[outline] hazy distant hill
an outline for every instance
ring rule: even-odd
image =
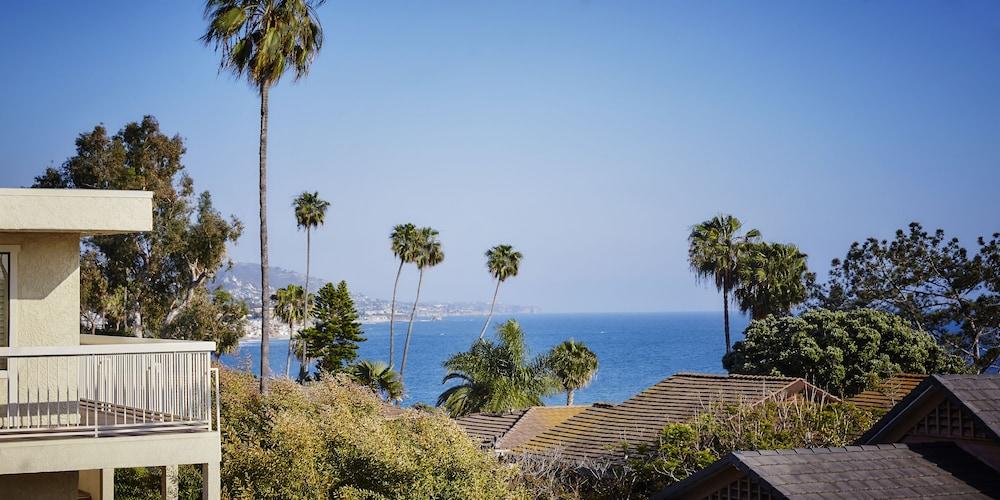
[[[251,317],[260,315],[253,312],[260,309],[260,265],[251,263],[234,263],[231,269],[220,271],[214,282],[215,286],[221,286],[238,298],[247,302],[251,308]],[[481,302],[462,302],[436,303],[424,302],[418,307],[417,314],[422,318],[430,318],[463,315],[483,315],[488,312],[489,304]],[[390,304],[388,299],[373,298],[354,291],[352,295],[363,321],[388,321]],[[304,274],[298,272],[271,266],[269,276],[272,291],[290,284],[303,284],[305,280]],[[500,314],[513,313],[531,313],[540,312],[536,307],[497,304],[496,312]],[[314,292],[328,282],[328,280],[310,275],[310,290]],[[413,303],[397,301],[397,317],[408,313]]]

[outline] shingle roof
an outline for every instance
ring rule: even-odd
[[[933,375],[929,376],[888,412],[867,432],[857,442],[868,444],[879,442],[884,432],[890,431],[903,414],[910,412],[925,395],[931,392],[941,390],[945,391],[946,396],[965,408],[993,434],[994,439],[1000,439],[1000,374],[953,374],[949,375]]]
[[[482,446],[486,448],[491,448],[497,439],[512,428],[526,410],[515,410],[510,412],[500,413],[475,413],[458,418],[455,422]]]
[[[632,444],[655,444],[661,431],[668,423],[685,422],[717,403],[755,403],[768,399],[807,391],[829,399],[837,399],[799,379],[776,377],[682,373],[667,378],[619,405],[595,405],[540,434],[518,447],[514,448],[515,452],[552,454],[570,460],[600,458],[621,459],[620,442],[627,441]]]
[[[458,418],[456,422],[474,439],[478,441],[483,447],[501,450],[508,450],[525,442],[542,432],[589,408],[589,406],[538,406],[525,409],[502,413],[477,413]]]
[[[897,444],[787,450],[746,451],[733,453],[693,476],[664,490],[655,499],[685,498],[695,486],[711,485],[717,474],[731,467],[737,468],[762,485],[770,488],[773,497],[793,499],[866,498],[992,498],[1000,494],[1000,474],[951,443]]]
[[[900,401],[925,379],[928,375],[899,373],[883,380],[876,389],[867,390],[847,400],[864,409],[889,409]]]

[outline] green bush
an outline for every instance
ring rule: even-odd
[[[841,396],[851,396],[874,386],[878,381],[895,373],[958,373],[969,371],[967,366],[959,357],[946,353],[930,335],[912,328],[901,318],[889,313],[868,309],[837,311],[818,309],[806,312],[797,317],[769,317],[753,321],[745,331],[745,339],[735,343],[732,352],[723,358],[723,366],[732,373],[762,375],[780,375],[804,378],[828,391]]]

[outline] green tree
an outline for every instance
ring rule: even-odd
[[[390,309],[389,348],[389,367],[394,367],[395,358],[394,337],[394,328],[397,294],[399,282],[404,264],[414,262],[418,254],[419,246],[419,232],[414,224],[408,223],[394,226],[390,235],[391,249],[395,257],[400,260],[394,283]]]
[[[211,293],[203,288],[198,288],[191,303],[165,331],[163,337],[171,338],[212,341],[216,343],[216,350],[214,354],[217,360],[222,354],[234,352],[247,327],[248,307],[245,302],[234,298],[231,294],[220,288]]]
[[[340,372],[357,358],[358,343],[365,341],[354,302],[350,295],[346,281],[342,281],[335,286],[331,283],[327,283],[316,294],[313,312],[315,322],[313,326],[302,331],[301,337],[307,344],[309,352],[316,356],[320,371],[330,373]]]
[[[599,365],[597,356],[585,344],[570,339],[552,348],[546,358],[546,363],[562,391],[567,395],[567,406],[571,406],[573,402],[574,391],[586,387],[597,373]]]
[[[511,245],[503,244],[495,246],[486,252],[487,264],[487,268],[492,276],[496,279],[496,284],[489,313],[480,334],[479,339],[483,338],[492,318],[500,286],[508,278],[517,276],[519,270],[520,262],[523,256],[520,252],[514,250]]]
[[[517,321],[509,320],[497,329],[497,341],[477,340],[468,351],[452,355],[443,365],[448,372],[442,382],[446,384],[454,380],[459,383],[448,388],[438,397],[437,405],[445,408],[453,418],[475,412],[503,412],[542,404],[542,398],[555,392],[556,386],[546,364],[545,358],[541,356],[531,359],[524,341],[524,333]]]
[[[444,259],[444,254],[441,243],[438,239],[438,232],[430,227],[425,227],[417,230],[417,247],[414,261],[419,271],[418,285],[409,320],[399,372],[401,382],[403,380],[416,312],[419,302],[420,294],[425,270],[441,263]]]
[[[242,233],[242,224],[234,217],[227,220],[215,209],[208,192],[195,193],[193,180],[185,173],[182,158],[185,150],[181,136],[169,137],[161,132],[158,122],[151,116],[145,116],[141,122],[129,123],[112,136],[100,125],[76,138],[76,153],[57,168],[49,168],[35,180],[34,188],[49,188],[144,190],[153,192],[153,230],[148,232],[86,237],[83,246],[84,279],[82,307],[107,320],[111,310],[97,310],[100,302],[95,293],[120,293],[122,310],[116,321],[137,336],[158,336],[183,314],[226,262],[226,245],[236,241]]]
[[[1000,356],[1000,290],[995,279],[1000,272],[1000,259],[996,258],[998,233],[989,241],[979,237],[977,252],[963,247],[957,238],[947,238],[943,230],[928,232],[918,223],[912,223],[907,230],[899,229],[892,240],[869,239],[853,243],[844,259],[835,259],[832,263],[828,282],[813,287],[813,306],[835,309],[875,308],[900,315],[915,328],[929,333],[951,349],[962,355],[981,371],[988,370]]]
[[[289,285],[278,290],[271,298],[274,302],[274,311],[276,317],[287,324],[290,332],[289,337],[288,348],[286,353],[285,376],[286,378],[290,376],[290,365],[295,337],[295,323],[302,324],[305,311],[304,304],[306,297],[304,288],[290,283]],[[301,360],[305,360],[304,343],[299,342],[302,345],[303,349]]]
[[[80,262],[80,277],[81,325],[86,324],[91,335],[96,334],[97,326],[105,316],[104,298],[108,295],[108,283],[101,268],[100,259],[98,253],[92,249],[83,251]],[[6,282],[6,278],[1,281]]]
[[[244,77],[258,91],[260,99],[259,183],[260,244],[261,266],[261,308],[262,326],[260,391],[265,393],[270,370],[269,364],[270,300],[266,196],[267,188],[267,156],[269,91],[290,69],[297,79],[304,77],[323,44],[323,33],[315,10],[323,1],[303,0],[207,0],[204,15],[209,25],[201,40],[221,54],[220,68],[229,71],[239,78]]]
[[[361,385],[369,388],[384,401],[396,401],[402,398],[403,392],[403,387],[396,372],[390,368],[388,364],[381,361],[362,360],[348,368],[347,372],[353,381]]]
[[[845,311],[820,310],[808,311],[797,317],[769,317],[751,322],[745,333],[745,339],[736,343],[732,352],[723,358],[723,366],[732,373],[759,375],[780,375],[804,378],[836,395],[851,396],[874,386],[878,381],[895,373],[953,373],[965,371],[965,365],[960,358],[947,353],[928,334],[913,329],[902,318],[885,312],[868,309]]]
[[[794,245],[777,243],[757,243],[750,245],[738,269],[738,287],[733,291],[741,312],[750,314],[752,319],[761,319],[769,315],[790,315],[793,308],[805,302],[808,297],[807,283],[814,281],[814,275],[808,271],[807,256]]]
[[[723,294],[725,342],[727,354],[731,349],[729,313],[730,295],[738,284],[740,265],[744,260],[750,244],[759,240],[761,234],[756,229],[752,229],[741,235],[742,223],[736,218],[730,215],[720,215],[694,226],[689,236],[689,264],[699,279],[711,279],[715,285]]]
[[[325,224],[325,216],[330,203],[320,198],[318,192],[303,192],[293,200],[294,212],[297,224],[300,229],[305,229],[307,237],[306,277],[304,287],[305,301],[301,303],[303,318],[310,318],[310,302],[312,296],[309,292],[310,280],[311,248],[311,229]],[[304,369],[308,370],[308,355],[304,350],[302,356]],[[304,371],[300,375],[304,375]]]

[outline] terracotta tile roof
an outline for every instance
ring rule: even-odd
[[[865,391],[847,400],[860,408],[867,409],[889,409],[900,401],[922,382],[928,376],[920,374],[910,374],[900,373],[883,380],[876,389]]]
[[[497,439],[512,428],[526,410],[516,410],[505,413],[476,413],[458,418],[456,422],[468,434],[485,448],[492,448]]]
[[[505,413],[477,413],[458,418],[456,422],[474,439],[480,442],[483,447],[502,451],[512,449],[542,432],[589,408],[589,406],[537,406]]]
[[[573,460],[598,458],[623,459],[618,447],[623,440],[634,444],[655,444],[662,429],[667,423],[684,422],[705,411],[715,403],[757,403],[767,399],[804,393],[833,400],[837,399],[800,379],[776,377],[682,373],[667,378],[619,405],[595,405],[527,441],[521,446],[514,448],[514,452],[556,455],[561,458]]]
[[[659,499],[686,498],[694,493],[693,489],[707,486],[713,489],[728,487],[731,477],[719,474],[736,467],[775,498],[801,499],[854,498],[994,498],[1000,494],[1000,474],[951,443],[908,444],[897,444],[787,450],[746,451],[733,453],[687,479],[667,488],[653,497]]]

